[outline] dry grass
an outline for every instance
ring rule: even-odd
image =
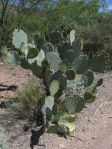
[[[35,108],[35,107],[39,102],[40,104],[40,100],[42,100],[45,95],[44,88],[42,85],[42,84],[37,78],[33,77],[33,78],[16,91],[16,98],[15,96],[14,101],[20,105],[21,105],[21,107],[23,110],[30,111]]]

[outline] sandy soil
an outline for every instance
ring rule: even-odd
[[[112,149],[112,72],[107,72],[103,74],[98,74],[96,77],[100,76],[104,78],[104,82],[103,86],[99,88],[99,90],[97,94],[97,98],[94,103],[86,105],[86,107],[83,111],[78,114],[77,115],[77,122],[76,126],[75,137],[68,137],[67,139],[61,138],[56,135],[52,134],[46,134],[42,136],[40,140],[41,144],[45,144],[47,149]],[[14,119],[13,114],[9,116],[9,111],[6,109],[0,109],[0,125],[6,129],[6,139],[5,141],[10,145],[9,149],[30,149],[29,144],[30,136],[31,136],[30,132],[24,133],[22,127],[26,121],[27,120]],[[0,84],[9,85],[14,85],[21,86],[21,84],[25,83],[32,75],[33,74],[29,71],[24,70],[20,67],[13,68],[9,66],[2,64],[0,64]],[[14,92],[6,91],[4,92],[0,92],[0,100],[6,99],[10,96],[13,96]],[[44,147],[35,146],[35,148],[33,149],[43,149]]]

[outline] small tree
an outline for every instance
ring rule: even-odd
[[[11,34],[14,29],[15,28],[21,26],[22,21],[23,21],[25,16],[32,8],[44,0],[33,0],[35,1],[23,0],[22,1],[20,0],[17,4],[17,1],[15,0],[1,0],[0,5],[0,31],[1,35],[0,38],[0,47],[3,46],[7,45],[9,42],[9,40],[11,36]]]

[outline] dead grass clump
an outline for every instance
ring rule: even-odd
[[[35,78],[33,78],[29,81],[27,82],[29,83],[24,84],[21,88],[17,89],[16,93],[16,97],[14,98],[14,102],[19,103],[17,104],[21,105],[21,107],[22,109],[30,112],[33,109],[37,106],[37,104],[41,102],[40,100],[42,100],[45,95],[44,88],[42,84],[39,80],[40,79],[33,77]]]

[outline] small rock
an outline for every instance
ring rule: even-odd
[[[92,137],[92,139],[96,139],[96,137]]]
[[[63,148],[61,149],[66,149],[65,145],[63,144],[59,144],[59,147]]]

